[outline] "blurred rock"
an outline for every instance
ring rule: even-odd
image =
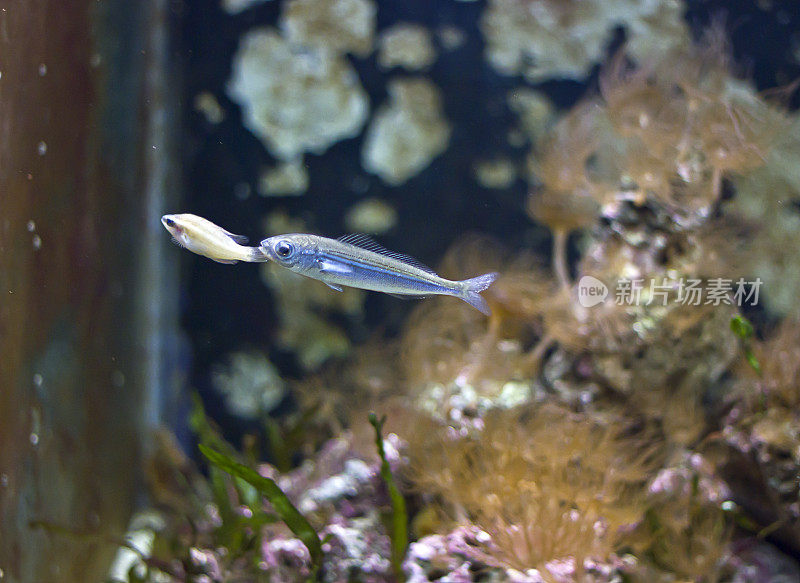
[[[544,93],[525,87],[518,87],[509,92],[507,98],[508,107],[518,116],[523,131],[528,140],[534,143],[543,136],[545,132],[554,122],[556,113],[553,105]]]
[[[207,90],[196,95],[194,99],[194,109],[203,115],[208,123],[213,124],[219,124],[225,119],[225,112],[214,95]]]
[[[513,184],[517,177],[517,171],[513,162],[506,158],[498,158],[490,160],[484,160],[477,162],[474,166],[474,170],[477,181],[486,188],[499,189],[507,188]]]
[[[399,23],[382,32],[379,43],[378,63],[381,68],[386,69],[401,67],[411,71],[415,71],[428,68],[435,60],[437,55],[431,39],[431,34],[428,29],[421,25],[409,23]]]
[[[797,311],[797,299],[800,294],[800,262],[798,254],[793,251],[800,243],[800,218],[795,201],[800,197],[800,168],[796,162],[800,153],[800,117],[794,116],[777,142],[764,157],[765,165],[753,172],[734,177],[734,182],[739,195],[727,205],[731,212],[749,222],[768,224],[768,228],[759,231],[758,236],[747,242],[751,252],[740,259],[754,274],[763,280],[764,302],[769,310],[778,315],[789,315]],[[757,160],[765,154],[754,149],[750,153]]]
[[[480,24],[487,43],[486,57],[497,71],[506,75],[522,74],[530,81],[534,82],[552,78],[582,79],[592,66],[601,59],[616,27],[623,27],[627,34],[629,51],[634,58],[645,60],[669,49],[689,42],[688,28],[682,19],[682,4],[676,0],[651,0],[643,3],[638,0],[588,0],[581,2],[564,2],[560,0],[542,0],[530,2],[515,0],[491,0]]]
[[[233,15],[238,14],[254,6],[255,6],[271,0],[221,0],[222,9],[229,14]]]
[[[367,233],[372,234],[381,234],[385,233],[393,228],[397,222],[397,212],[393,207],[383,200],[376,198],[370,198],[361,201],[352,206],[347,212],[344,219],[347,229],[353,232]]]
[[[436,32],[439,42],[445,51],[452,51],[457,49],[464,45],[466,41],[466,34],[460,29],[454,26],[448,25],[443,25]]]
[[[362,163],[367,170],[379,176],[390,185],[399,185],[426,168],[434,158],[446,149],[450,134],[450,126],[443,116],[440,92],[431,82],[423,78],[409,79],[396,79],[389,82],[389,102],[379,108],[368,127],[362,153]]]
[[[224,397],[226,408],[233,414],[247,418],[257,418],[275,408],[284,397],[286,389],[278,371],[263,354],[252,352],[241,352],[230,355],[228,366],[216,366],[212,372],[212,381],[214,388]]]
[[[284,6],[280,21],[280,26],[289,41],[295,45],[299,45],[333,53],[352,53],[363,58],[371,53],[376,19],[376,5],[368,0],[289,0]]]
[[[294,46],[272,28],[253,29],[242,37],[239,48],[234,59],[232,75],[228,83],[228,94],[242,107],[243,123],[259,138],[273,155],[284,160],[292,160],[306,151],[320,154],[337,141],[357,135],[366,120],[369,106],[367,97],[354,70],[344,57],[325,51]]]
[[[304,194],[308,188],[309,176],[301,156],[284,163],[280,163],[274,167],[264,169],[259,177],[258,186],[258,193],[262,196],[296,196]]]

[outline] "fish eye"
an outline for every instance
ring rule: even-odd
[[[165,224],[169,227],[175,227],[175,222],[174,220],[170,218],[166,218],[165,220]]]
[[[294,246],[287,241],[283,240],[278,242],[275,246],[275,252],[279,257],[283,258],[287,258],[292,254],[294,250]]]

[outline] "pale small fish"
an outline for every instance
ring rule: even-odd
[[[161,222],[178,244],[195,253],[209,258],[220,263],[231,264],[238,261],[253,262],[263,262],[268,260],[259,247],[250,247],[242,245],[248,241],[244,236],[232,234],[208,220],[193,214],[168,214],[161,217]]]
[[[480,293],[488,288],[498,277],[498,273],[488,273],[474,278],[461,281],[448,280],[437,275],[434,271],[408,256],[388,251],[366,235],[347,235],[336,240],[308,234],[286,234],[272,237],[261,241],[261,248],[265,256],[282,266],[302,275],[322,281],[335,290],[342,291],[341,285],[382,292],[401,297],[424,297],[432,295],[447,295],[460,298],[485,314],[490,315],[490,308]]]

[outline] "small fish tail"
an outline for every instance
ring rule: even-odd
[[[269,261],[269,257],[265,254],[261,247],[250,247],[248,262],[264,262]]]
[[[491,313],[489,306],[485,300],[480,294],[493,284],[499,275],[496,271],[462,281],[463,291],[459,297],[489,317]]]

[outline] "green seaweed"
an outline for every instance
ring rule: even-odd
[[[228,479],[226,473],[219,468],[212,466],[209,470],[209,484],[215,504],[219,512],[222,523],[218,530],[221,542],[235,554],[248,546],[249,541],[245,540],[245,522],[249,520],[240,514],[234,506],[228,488]],[[223,453],[227,457],[232,458],[238,454],[234,447],[225,440],[206,415],[199,395],[193,394],[189,424],[203,446]],[[257,494],[252,486],[245,481],[234,477],[234,485],[240,500],[251,508],[255,522],[268,519],[261,517],[263,513],[257,499]]]
[[[281,473],[289,471],[292,467],[291,460],[291,452],[278,421],[271,417],[267,417],[263,423],[265,432],[267,437],[271,455],[277,468]]]
[[[748,340],[754,336],[754,329],[751,323],[747,319],[740,315],[732,317],[730,324],[732,330],[741,340]]]
[[[314,574],[319,573],[322,565],[323,555],[322,544],[318,535],[306,518],[299,512],[286,495],[272,479],[262,476],[251,468],[235,461],[232,458],[200,443],[199,448],[202,454],[215,466],[235,477],[239,478],[248,483],[269,500],[277,514],[296,536],[301,540],[308,550],[312,561]]]
[[[736,315],[731,319],[730,326],[735,335],[741,340],[745,357],[752,369],[760,376],[762,373],[762,368],[753,351],[751,345],[751,340],[754,335],[754,329],[751,323],[747,319],[740,315]]]
[[[375,413],[369,413],[369,421],[375,429],[376,435],[376,444],[381,461],[380,473],[388,489],[392,506],[391,529],[390,535],[391,541],[391,562],[397,581],[404,581],[405,577],[402,568],[402,564],[408,545],[408,516],[405,501],[396,484],[389,464],[386,458],[382,435],[382,429],[386,419],[385,415],[379,421]]]

